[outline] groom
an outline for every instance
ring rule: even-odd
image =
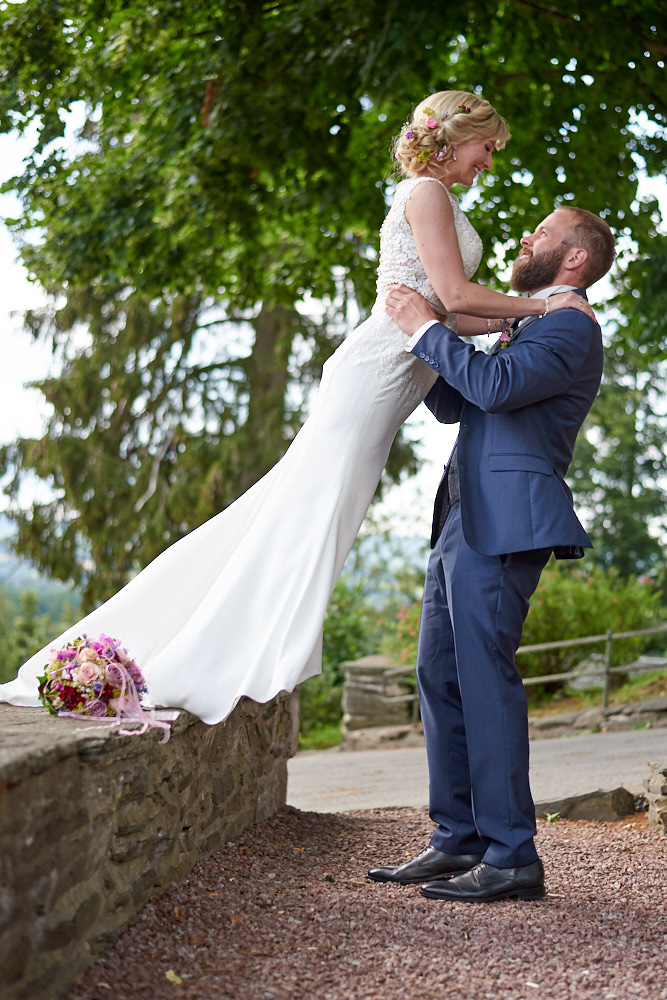
[[[527,706],[522,682],[514,663],[530,598],[552,551],[557,558],[580,557],[590,541],[575,515],[565,478],[579,429],[596,396],[603,368],[600,326],[584,312],[569,308],[526,319],[488,354],[473,348],[436,320],[430,307],[416,292],[399,285],[388,293],[386,311],[411,338],[406,348],[440,375],[425,401],[440,422],[460,422],[459,437],[436,497],[431,554],[426,577],[419,637],[417,671],[430,779],[430,815],[436,826],[429,846],[415,859],[399,866],[372,869],[368,876],[377,881],[422,885],[421,894],[440,900],[487,901],[505,898],[536,899],[545,896],[543,867],[534,847],[535,812],[529,784]],[[513,267],[511,288],[541,297],[576,288],[580,293],[607,272],[614,258],[614,241],[606,222],[588,212],[569,207],[556,210],[522,241],[522,250]]]

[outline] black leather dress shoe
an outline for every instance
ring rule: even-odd
[[[543,898],[545,894],[543,863],[539,860],[527,866],[508,869],[501,869],[482,862],[465,873],[438,884],[424,884],[419,892],[425,897],[442,900],[472,902],[486,902],[508,898],[515,898],[521,900],[534,900]]]
[[[371,869],[368,873],[368,877],[379,882],[389,882],[407,885],[422,883],[445,878],[467,872],[481,861],[483,854],[461,855],[452,855],[439,851],[430,845],[422,851],[416,858],[399,866],[380,867]]]

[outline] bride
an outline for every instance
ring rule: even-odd
[[[471,186],[480,171],[491,169],[493,151],[502,148],[510,136],[505,122],[487,101],[468,92],[436,92],[421,102],[395,142],[395,157],[405,178],[397,187],[393,203],[382,226],[376,302],[370,315],[327,360],[312,411],[282,460],[235,503],[168,548],[115,595],[29,659],[13,681],[0,686],[0,699],[21,706],[38,706],[38,681],[52,647],[60,648],[79,635],[113,634],[140,665],[148,686],[147,704],[186,709],[210,725],[225,719],[243,695],[262,703],[320,671],[322,625],[331,593],[371,501],[397,431],[433,385],[437,374],[405,350],[406,337],[384,311],[385,297],[390,284],[402,283],[419,291],[454,329],[461,312],[459,334],[484,334],[502,329],[507,318],[544,313],[547,300],[508,296],[469,282],[481,259],[482,242],[449,190],[454,183]],[[571,306],[574,292],[550,297],[549,310]]]

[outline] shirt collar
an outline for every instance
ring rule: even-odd
[[[573,286],[565,284],[556,285],[541,289],[531,294],[530,298],[543,298],[555,294],[563,292],[576,290],[576,286]]]

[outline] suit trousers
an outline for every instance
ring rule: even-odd
[[[461,527],[460,503],[454,503],[430,558],[425,583],[418,647],[417,673],[429,771],[430,817],[437,824],[430,845],[450,854],[484,853],[484,861],[499,868],[521,867],[538,859],[533,840],[536,829],[534,805],[530,789],[527,705],[523,684],[514,662],[531,596],[552,550],[542,549],[496,556],[481,555],[466,544]]]

